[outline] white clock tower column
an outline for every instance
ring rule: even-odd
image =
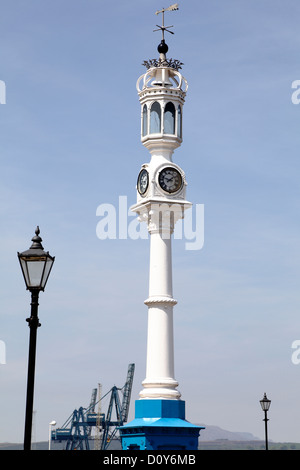
[[[186,181],[183,170],[172,161],[172,154],[182,141],[182,118],[183,106],[187,88],[187,82],[177,69],[182,65],[177,61],[169,61],[165,58],[168,47],[163,40],[158,47],[160,54],[158,62],[145,63],[148,68],[147,72],[138,79],[137,88],[142,109],[141,122],[142,143],[150,151],[151,159],[149,163],[142,166],[137,183],[137,204],[130,209],[138,213],[140,222],[147,222],[150,238],[149,298],[144,302],[148,307],[148,324],[146,377],[142,384],[144,388],[140,393],[140,398],[180,399],[180,392],[176,389],[178,384],[174,376],[173,313],[173,306],[178,302],[173,298],[172,279],[172,262],[171,239],[176,221],[184,216],[184,210],[191,205],[185,198]]]
[[[172,276],[172,258],[171,239],[175,224],[179,219],[184,217],[184,211],[192,205],[185,199],[186,183],[185,173],[172,159],[174,150],[182,144],[182,125],[183,107],[188,86],[187,81],[179,71],[183,65],[180,61],[166,58],[168,48],[164,39],[164,32],[168,31],[164,26],[164,12],[178,9],[178,4],[156,13],[163,13],[163,26],[158,28],[163,32],[162,40],[158,47],[159,58],[143,62],[148,70],[137,80],[137,89],[141,106],[141,142],[149,150],[151,157],[149,163],[143,164],[137,179],[137,203],[130,209],[138,214],[141,223],[147,223],[150,239],[149,295],[145,302],[148,308],[148,323],[146,376],[142,384],[143,388],[140,392],[140,399],[136,401],[136,419],[131,423],[121,428],[122,444],[123,449],[143,448],[148,449],[196,449],[200,428],[185,421],[185,402],[182,402],[174,370],[173,308],[177,302],[173,297]]]

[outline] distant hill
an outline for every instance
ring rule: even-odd
[[[198,449],[201,450],[265,450],[265,441],[258,438],[247,432],[233,432],[225,430],[217,426],[200,424],[206,428],[200,432],[199,443]],[[269,440],[269,450],[300,450],[300,443],[275,443]]]
[[[206,428],[201,431],[200,435],[199,442],[210,441],[218,440],[223,439],[231,441],[249,441],[260,440],[259,438],[254,436],[250,433],[246,432],[233,432],[225,430],[217,426],[201,424],[200,426],[204,426]]]

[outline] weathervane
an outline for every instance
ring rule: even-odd
[[[168,29],[174,26],[164,26],[164,13],[167,11],[174,11],[179,9],[178,3],[176,3],[167,8],[163,8],[161,11],[156,11],[156,15],[162,13],[162,26],[156,25],[159,28],[153,31],[162,31],[162,40],[158,47],[158,51],[159,51],[161,55],[159,59],[152,59],[143,62],[143,65],[147,67],[147,69],[154,67],[170,67],[176,70],[178,70],[182,68],[183,63],[178,60],[168,59],[166,57],[166,52],[168,51],[168,47],[165,42],[164,35],[165,30],[173,35],[175,33]]]
[[[161,11],[156,11],[155,15],[162,13],[162,26],[156,25],[159,29],[153,30],[156,31],[162,31],[162,41],[164,41],[164,32],[166,31],[170,33],[171,34],[175,34],[167,28],[171,28],[174,26],[166,26],[165,28],[164,21],[164,13],[167,11],[175,11],[179,9],[179,5],[176,3],[165,9],[164,7]]]

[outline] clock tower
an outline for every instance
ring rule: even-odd
[[[175,376],[174,365],[173,308],[177,302],[173,297],[172,278],[172,262],[171,239],[176,222],[183,217],[186,209],[192,206],[186,199],[186,177],[181,167],[174,163],[172,158],[174,150],[182,144],[182,125],[183,107],[188,87],[187,81],[179,71],[183,65],[180,61],[167,58],[168,47],[164,37],[165,30],[171,33],[164,25],[164,11],[178,10],[178,4],[155,13],[162,13],[162,26],[157,26],[162,32],[162,39],[158,47],[159,58],[143,62],[148,70],[137,80],[137,90],[141,107],[141,142],[150,152],[150,161],[143,164],[137,178],[137,203],[130,209],[137,213],[141,223],[146,223],[150,236],[149,293],[145,303],[148,308],[148,323],[146,377],[142,383],[143,387],[135,404],[135,419],[120,429],[123,449],[172,450],[196,450],[198,446],[198,438],[201,427],[192,424],[185,420],[185,402],[181,400],[181,396]]]

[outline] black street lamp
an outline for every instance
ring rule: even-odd
[[[271,400],[268,399],[266,395],[266,393],[264,393],[264,396],[262,400],[260,400],[260,403],[265,415],[264,419],[265,423],[265,442],[266,450],[268,450],[268,442],[267,425],[267,421],[268,421],[267,417],[267,413],[269,409],[271,404]]]
[[[38,317],[38,306],[39,292],[44,290],[51,270],[55,259],[56,258],[49,255],[49,252],[45,252],[41,243],[42,239],[39,235],[40,231],[38,226],[32,239],[32,244],[30,248],[22,253],[18,253],[18,256],[27,289],[31,292],[31,316],[27,320],[30,331],[28,365],[27,388],[26,410],[24,440],[24,450],[31,450],[31,444],[32,420],[33,406],[34,387],[35,367],[37,329],[40,325]]]

